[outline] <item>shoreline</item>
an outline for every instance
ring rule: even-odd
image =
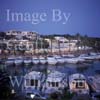
[[[33,54],[31,53],[22,53],[19,51],[17,51],[13,52],[15,51],[9,52],[6,50],[6,53],[4,49],[4,51],[1,51],[0,58],[1,59],[6,58],[10,56],[17,56],[15,57],[19,56],[26,57],[39,56],[37,57],[42,56],[55,55],[63,55],[72,54],[76,56],[80,55],[81,54],[85,54],[86,53],[87,54],[91,52],[100,52],[98,51],[94,51],[93,49],[91,50],[85,50],[71,51],[66,51],[62,52],[62,50],[59,54],[59,52],[51,52],[53,53],[49,52],[45,54],[40,52],[38,53]]]

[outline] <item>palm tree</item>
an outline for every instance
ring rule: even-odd
[[[86,35],[84,35],[82,39],[82,43],[84,47],[84,50],[86,50],[86,46],[90,45],[89,44],[88,36]]]
[[[5,39],[6,35],[6,33],[4,32],[0,32],[0,40],[1,40]]]
[[[71,50],[71,45],[70,44],[72,36],[68,34],[65,34],[64,36],[67,40],[68,38],[68,52],[72,51]]]
[[[52,51],[53,47],[52,49],[53,43],[53,39],[51,37],[50,40],[51,44],[50,42],[51,46],[51,55],[53,52]]]
[[[68,37],[68,44],[69,42],[68,46],[69,50],[68,48],[69,52],[71,51],[71,47],[70,42],[71,44],[71,39],[72,38]]]
[[[60,56],[61,54],[60,42],[61,41],[57,40],[58,42],[59,54]]]
[[[49,35],[46,37],[50,39],[50,53],[53,54],[53,50],[52,52],[53,48],[52,49],[54,37],[53,35]]]
[[[36,42],[35,47],[36,45],[35,49],[38,55],[39,51],[39,49],[38,46],[39,48],[38,42],[39,44],[39,39],[37,35]]]
[[[77,49],[78,52],[79,50],[79,49],[81,42],[81,37],[80,33],[77,33],[75,36],[75,37],[77,40],[77,45],[76,43]]]
[[[33,41],[33,52],[34,50],[33,54],[35,55],[36,54],[35,49],[36,45],[35,47],[35,41]]]

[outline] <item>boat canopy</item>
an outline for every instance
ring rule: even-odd
[[[40,80],[42,75],[42,73],[41,72],[33,71],[29,73],[24,76],[25,79],[35,79]]]
[[[65,74],[57,71],[52,71],[48,76],[47,81],[52,82],[60,82],[65,78]]]

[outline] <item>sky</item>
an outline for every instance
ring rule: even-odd
[[[69,34],[73,35],[77,33],[79,33],[82,35],[86,35],[94,37],[100,37],[100,0],[0,0],[0,31],[18,30],[19,31],[34,31],[44,35],[47,34]],[[17,21],[15,12],[16,14],[21,13],[22,19],[19,18]],[[35,23],[37,21],[32,17],[33,15],[33,13],[35,17],[37,16],[38,23]],[[33,24],[32,22],[33,20],[34,22]],[[8,12],[9,10],[9,14]],[[8,18],[9,16],[9,20]],[[12,17],[13,16],[15,17]]]

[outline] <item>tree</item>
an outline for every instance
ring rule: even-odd
[[[70,45],[71,41],[71,39],[72,38],[68,37],[69,45],[68,44],[69,48],[69,53],[71,50],[71,43]]]
[[[6,35],[6,33],[4,32],[0,32],[0,40],[1,40],[5,39]]]
[[[54,39],[50,38],[51,46],[51,53],[52,55],[52,51],[53,47],[52,49],[53,44],[53,40]]]
[[[82,38],[82,45],[84,46],[84,50],[86,50],[86,46],[89,46],[89,39],[87,35],[84,35]]]
[[[10,98],[9,97],[11,92],[10,85],[10,81],[8,73],[6,71],[0,70],[0,99]]]
[[[64,37],[68,39],[68,49],[70,53],[71,50],[71,45],[70,44],[72,36],[68,34],[64,35]]]
[[[59,53],[61,56],[61,53],[60,42],[61,41],[57,40],[58,42]]]
[[[80,33],[77,33],[75,36],[75,37],[77,40],[77,45],[76,43],[77,49],[79,52],[79,48],[81,44],[81,39],[82,35],[81,37]]]

